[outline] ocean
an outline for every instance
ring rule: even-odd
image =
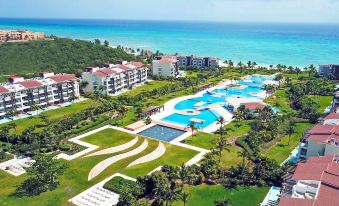
[[[60,37],[67,37],[77,39],[92,40],[97,38],[103,40],[108,40],[111,45],[122,45],[134,48],[158,50],[164,53],[177,53],[191,55],[211,56],[226,59],[230,59],[235,62],[242,61],[245,63],[250,60],[262,65],[280,64],[304,67],[311,64],[318,65],[320,64],[339,63],[339,25],[333,24],[296,24],[274,23],[227,23],[205,22],[178,22],[156,21],[109,20],[68,20],[46,19],[0,19],[0,29],[27,29],[35,31],[42,31],[49,35],[53,34]]]

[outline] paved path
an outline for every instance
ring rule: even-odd
[[[138,141],[138,137],[137,137],[132,140],[124,144],[118,146],[105,149],[95,152],[84,157],[86,157],[96,156],[100,155],[116,153],[127,149],[135,145]]]
[[[165,151],[166,153],[166,148],[164,144],[161,142],[159,142],[159,144],[157,148],[152,152],[134,161],[127,166],[128,167],[134,166],[140,164],[141,164],[152,161],[159,158],[164,155]]]
[[[118,203],[119,199],[119,194],[115,193],[103,188],[104,184],[113,178],[118,176],[128,180],[136,181],[136,179],[123,175],[119,173],[115,173],[115,174],[109,177],[95,185],[77,195],[69,200],[68,201],[73,204],[79,206],[110,206],[115,205]]]
[[[102,172],[111,165],[121,160],[135,155],[140,153],[145,150],[148,146],[148,141],[146,138],[143,143],[140,146],[133,150],[128,152],[111,157],[102,161],[93,167],[88,176],[88,181],[92,180],[94,178]]]

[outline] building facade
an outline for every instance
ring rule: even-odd
[[[44,107],[50,106],[72,101],[80,96],[78,80],[74,74],[59,74],[55,75],[54,73],[46,72],[40,73],[40,78],[29,79],[25,80],[24,78],[20,77],[10,77],[8,83],[2,84],[0,86],[0,119],[10,115],[10,116],[16,113],[22,113],[34,110],[33,105],[37,105],[43,108]]]
[[[187,56],[177,55],[178,64],[179,68],[181,68],[191,66],[195,66],[201,68],[207,68],[214,69],[219,67],[219,65],[220,59],[211,57],[202,57],[196,56],[190,55],[192,56]]]
[[[45,34],[41,32],[34,32],[26,30],[0,30],[0,42],[11,41],[25,41],[32,40],[45,39]]]
[[[147,67],[143,63],[139,62],[121,62],[121,64],[112,64],[106,63],[101,66],[103,67],[87,67],[82,74],[82,81],[87,83],[84,89],[85,92],[91,93],[99,90],[102,94],[112,96],[119,92],[129,89],[131,89],[135,86],[145,83],[147,80]]]
[[[331,75],[335,77],[336,78],[338,78],[339,76],[339,64],[330,64],[326,65],[320,65],[318,71],[320,76],[322,76],[327,77]]]
[[[179,75],[179,71],[177,62],[178,62],[175,56],[163,56],[161,57],[157,57],[153,60],[152,65],[152,72],[154,76],[169,77],[176,77]]]
[[[310,130],[306,131],[302,139],[301,139],[299,156],[303,159],[316,156],[321,156],[333,154],[339,154],[339,114],[336,110],[327,116],[323,119],[316,125],[312,128]]]
[[[279,206],[332,206],[339,205],[339,156],[335,155],[330,155],[322,157],[312,157],[308,159],[304,162],[298,163],[296,168],[285,175],[282,191],[279,203]]]

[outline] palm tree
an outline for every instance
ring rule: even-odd
[[[309,75],[310,78],[311,74],[315,74],[316,73],[316,69],[314,65],[312,64],[308,67],[309,71],[308,69]]]
[[[189,171],[187,167],[184,163],[182,163],[179,169],[179,176],[181,180],[181,188],[183,189],[185,181],[189,173]]]
[[[191,121],[190,121],[187,126],[187,128],[190,128],[192,133],[192,138],[194,134],[194,132],[197,128],[195,124],[195,122]]]
[[[33,104],[31,107],[31,109],[37,112],[37,116],[39,113],[39,111],[42,107],[41,106],[37,104]]]
[[[217,120],[217,124],[220,124],[221,129],[223,126],[224,126],[226,122],[223,116],[220,116]]]
[[[288,141],[288,145],[290,145],[290,142],[291,136],[295,131],[295,123],[291,121],[290,120],[286,128],[286,132],[289,138]]]
[[[242,157],[242,164],[244,168],[245,166],[245,160],[248,156],[249,154],[247,150],[245,149],[241,150],[243,151],[238,151],[238,157]]]
[[[183,202],[184,206],[186,206],[187,201],[188,202],[190,195],[184,191],[181,195],[181,199]]]
[[[283,80],[283,75],[280,73],[276,75],[275,80],[278,81],[279,87],[280,89],[281,83],[282,78]]]
[[[221,162],[222,152],[225,150],[229,152],[230,152],[230,149],[231,145],[227,143],[227,141],[225,137],[222,136],[218,138],[213,140],[213,142],[215,145],[215,147],[217,150],[219,158],[219,162]]]

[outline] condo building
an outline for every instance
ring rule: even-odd
[[[24,113],[33,110],[33,105],[37,105],[43,108],[44,107],[50,106],[72,101],[80,96],[79,91],[79,86],[77,78],[74,74],[56,74],[49,72],[41,72],[39,78],[27,79],[27,80],[21,77],[10,77],[8,82],[0,85],[0,119],[6,117],[6,115],[13,114],[13,112],[18,113]]]
[[[281,198],[280,196],[279,206],[335,206],[339,205],[339,156],[335,155],[328,155],[321,157],[311,157],[307,159],[307,161],[298,163],[296,168],[292,170],[284,176],[284,181],[282,189]]]
[[[136,86],[145,83],[147,80],[147,67],[141,62],[120,62],[120,64],[114,64],[106,63],[101,66],[103,67],[87,67],[82,74],[82,81],[87,83],[84,89],[85,92],[91,93],[99,90],[102,94],[112,96],[118,93],[118,92],[122,92],[128,89],[131,89]]]
[[[314,127],[309,130],[305,132],[304,136],[301,139],[299,157],[303,159],[316,156],[321,156],[333,154],[339,154],[339,111],[335,110],[324,118],[320,120],[319,124],[315,125]]]
[[[179,75],[179,71],[177,61],[178,63],[176,56],[160,56],[162,57],[157,57],[153,60],[152,65],[153,72],[152,72],[154,76],[169,77],[176,77]]]
[[[327,77],[331,75],[337,78],[338,78],[339,74],[339,64],[329,64],[327,65],[320,65],[318,71],[320,76],[322,76]]]
[[[190,66],[195,66],[201,68],[207,68],[214,69],[219,67],[220,63],[220,59],[211,57],[202,57],[196,56],[190,55],[192,56],[187,56],[177,55],[178,64],[179,68]]]
[[[41,32],[34,32],[26,30],[0,30],[0,42],[11,41],[25,41],[32,40],[45,39],[45,34]]]

